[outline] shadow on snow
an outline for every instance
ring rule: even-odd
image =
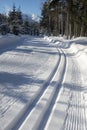
[[[23,89],[22,91],[22,88],[24,86],[31,87],[29,85],[33,86],[35,84],[43,84],[44,81],[39,79],[36,79],[28,75],[29,76],[22,74],[13,74],[5,72],[1,72],[0,75],[0,93],[4,94],[10,97],[12,97],[16,99],[18,99],[22,102],[26,103],[27,102],[27,98],[24,91],[27,91]]]

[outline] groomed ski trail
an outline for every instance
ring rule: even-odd
[[[87,113],[86,94],[87,89],[84,85],[84,75],[82,71],[82,69],[80,65],[81,61],[79,61],[81,56],[84,54],[80,52],[78,53],[72,53],[69,49],[70,47],[69,45],[69,48],[64,48],[64,46],[62,46],[62,42],[61,41],[59,46],[55,46],[58,52],[58,58],[56,64],[54,68],[47,79],[44,83],[42,87],[40,88],[38,92],[20,112],[17,116],[8,126],[5,130],[86,130],[87,128],[87,118],[86,111]],[[85,70],[84,73],[86,74]],[[36,41],[34,42],[39,42],[37,41]],[[39,52],[41,51],[39,50],[38,50]],[[8,59],[10,58],[9,56]],[[85,91],[84,89],[85,87]]]
[[[61,87],[62,82],[64,77],[66,66],[66,58],[63,52],[64,51],[60,51],[60,62],[57,69],[55,74],[49,84],[47,88],[43,94],[38,101],[34,108],[34,110],[33,108],[30,114],[29,114],[24,122],[19,129],[20,130],[26,130],[24,129],[29,130],[27,129],[34,130],[43,130],[45,126],[46,125],[49,118],[54,105],[57,97],[58,97],[59,91]],[[37,108],[40,107],[40,109]]]
[[[21,125],[25,124],[26,120],[33,110],[37,105],[40,99],[45,95],[46,91],[47,91],[48,94],[50,92],[49,98],[51,98],[53,99],[50,99],[50,103],[48,100],[47,104],[49,104],[47,108],[41,109],[44,111],[45,109],[45,115],[48,107],[48,113],[52,111],[49,111],[49,109],[50,105],[52,110],[53,106],[53,105],[51,107],[51,101],[53,102],[52,104],[54,104],[60,88],[61,87],[60,82],[62,82],[63,77],[64,75],[66,62],[66,58],[64,54],[63,55],[63,51],[59,50],[58,53],[58,59],[57,63],[54,68],[52,72],[48,78],[43,85],[43,86],[39,91],[35,97],[27,104],[19,114],[19,116],[16,116],[18,117],[14,119],[11,124],[10,123],[6,129],[7,130],[11,129],[13,130],[20,129]],[[61,67],[59,66],[63,66],[63,68]],[[57,81],[58,79],[59,77],[59,81]],[[40,115],[41,117],[43,114]],[[37,116],[39,117],[39,114]],[[60,74],[59,72],[60,70]],[[51,94],[52,92],[52,96]],[[55,95],[56,93],[56,97]],[[33,127],[35,127],[34,125]],[[28,129],[30,129],[29,127]],[[60,76],[61,75],[63,76]],[[53,87],[54,86],[56,87]],[[52,89],[54,90],[51,90]]]

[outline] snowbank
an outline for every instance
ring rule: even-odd
[[[45,36],[44,39],[48,41],[50,42],[48,43],[52,43],[51,44],[60,48],[67,49],[67,48],[70,49],[70,52],[75,53],[79,51],[81,49],[85,49],[86,52],[87,46],[87,37],[80,37],[74,38],[70,40],[71,39],[67,40],[66,38],[62,37],[56,37],[50,36],[52,37]]]

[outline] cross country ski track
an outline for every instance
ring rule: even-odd
[[[61,43],[61,47],[55,45],[55,49],[57,50],[57,61],[55,65],[47,79],[45,80],[43,85],[33,97],[22,109],[12,122],[7,126],[5,130],[86,130],[87,128],[87,118],[86,114],[87,112],[86,94],[87,90],[86,85],[84,85],[85,74],[86,75],[87,74],[85,70],[84,69],[84,73],[83,70],[80,65],[81,61],[80,61],[82,56],[84,52],[81,52],[75,53],[69,50],[70,46],[67,49],[62,46],[62,41]],[[34,42],[37,42],[37,38],[36,41]],[[41,50],[37,51],[40,52]]]
[[[54,105],[59,93],[60,87],[61,89],[61,84],[62,84],[66,68],[66,57],[63,51],[61,50],[63,49],[58,49],[58,60],[53,70],[48,78],[45,82],[42,87],[37,94],[25,107],[19,114],[15,120],[5,129],[8,130],[18,130],[16,129],[23,130],[40,130],[44,129],[45,125],[46,125],[47,121],[49,118]],[[40,109],[37,108],[40,107]],[[27,125],[28,123],[28,127]]]
[[[71,60],[69,57],[68,62],[68,64],[71,64],[71,71],[72,75],[70,76],[68,80],[69,80],[72,82],[68,84],[69,83],[65,83],[64,86],[66,88],[70,89],[68,94],[69,94],[68,100],[68,104],[66,110],[66,114],[64,124],[61,126],[63,126],[62,129],[67,130],[86,130],[87,128],[86,109],[87,111],[86,107],[84,95],[84,88],[85,88],[82,81],[82,75],[79,64],[78,65],[78,61],[76,57],[79,57],[75,55],[76,56],[71,58]]]
[[[27,130],[28,128],[32,130],[43,130],[49,118],[54,105],[57,97],[58,97],[58,94],[61,87],[62,82],[64,77],[66,62],[66,58],[62,51],[60,51],[60,55],[59,60],[57,64],[57,68],[55,73],[54,74],[52,78],[47,86],[47,87],[43,92],[43,93],[40,97],[39,99],[35,105],[35,106],[31,111],[24,122],[23,123],[21,127],[20,126],[19,130],[23,130],[25,129]],[[27,126],[28,122],[30,122],[29,126],[28,124]],[[40,106],[40,109],[37,108]],[[37,113],[39,114],[36,114]]]

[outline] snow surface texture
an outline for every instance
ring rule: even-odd
[[[87,38],[78,38],[70,40],[67,40],[61,37],[49,37],[45,36],[44,38],[40,37],[26,36],[14,36],[9,35],[4,37],[0,36],[0,130],[86,130],[87,128],[87,70]]]

